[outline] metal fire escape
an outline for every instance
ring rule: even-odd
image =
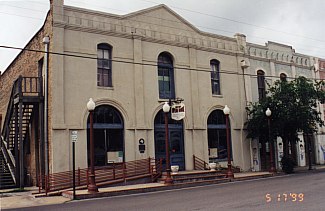
[[[29,131],[31,131],[32,126],[31,122],[35,115],[37,117],[43,113],[43,102],[42,81],[40,77],[24,77],[20,76],[14,83],[8,105],[3,129],[1,134],[0,147],[0,189],[11,187],[24,187],[24,182],[26,174],[26,170],[24,166],[24,147],[29,147],[30,144],[27,140],[30,138]],[[37,141],[35,141],[36,146]]]

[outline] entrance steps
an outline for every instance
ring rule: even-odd
[[[220,171],[200,170],[195,170],[191,171],[181,171],[176,174],[171,173],[171,176],[173,180],[173,184],[176,185],[189,185],[193,186],[197,185],[212,184],[220,183],[229,182],[229,180],[226,175]],[[167,172],[163,172],[161,179],[159,181],[160,183],[164,183],[167,176]]]

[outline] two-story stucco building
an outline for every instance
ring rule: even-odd
[[[150,157],[165,158],[165,134],[162,104],[181,97],[186,107],[186,116],[182,121],[169,120],[169,136],[171,152],[171,164],[180,166],[180,170],[193,170],[193,155],[207,161],[216,161],[224,165],[227,157],[225,116],[222,110],[226,104],[231,109],[230,120],[232,163],[245,171],[254,168],[252,148],[263,148],[246,138],[244,127],[247,118],[245,108],[249,102],[257,101],[265,86],[264,76],[260,84],[261,75],[278,76],[284,74],[290,78],[297,75],[314,76],[309,67],[314,63],[309,56],[297,54],[290,46],[270,42],[265,46],[247,43],[245,35],[237,34],[232,38],[200,31],[166,6],[161,5],[124,15],[116,15],[63,5],[63,0],[51,1],[51,9],[43,26],[26,46],[26,50],[21,52],[0,77],[2,97],[0,101],[2,120],[2,133],[9,150],[24,154],[24,161],[19,162],[34,181],[39,174],[66,171],[72,169],[71,131],[77,131],[78,136],[76,162],[78,167],[84,168],[88,166],[89,150],[89,124],[87,104],[90,97],[96,102],[94,117],[95,165],[106,165],[111,162],[130,161]],[[22,100],[10,104],[12,97],[10,93],[15,80],[20,75],[27,77],[33,76],[43,79],[36,83],[40,98],[27,107]],[[23,112],[28,112],[25,129],[20,131],[18,127],[8,127],[12,118],[23,119]],[[144,140],[145,150],[141,153],[138,146],[140,138]],[[27,143],[20,147],[19,142]],[[34,82],[27,82],[31,87]],[[34,52],[27,49],[39,50]],[[265,78],[271,81],[275,79]]]

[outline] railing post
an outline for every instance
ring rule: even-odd
[[[78,186],[82,185],[81,184],[81,176],[80,167],[78,167]]]
[[[150,173],[151,165],[151,158],[149,156],[148,161],[148,173]]]
[[[126,165],[124,161],[123,163],[123,176],[124,182],[126,185]]]
[[[115,163],[113,163],[113,179],[114,181],[116,177],[115,173],[116,175],[115,168]]]
[[[159,162],[160,166],[160,172],[159,173],[163,172],[162,171],[162,159],[161,157]]]
[[[194,170],[196,170],[196,162],[195,155],[193,155],[193,160]]]
[[[38,185],[39,193],[41,193],[41,177],[40,179],[41,176],[39,174],[37,180],[38,178]]]
[[[45,175],[45,191],[47,197],[48,189],[48,175]]]

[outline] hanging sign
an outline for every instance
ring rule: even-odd
[[[171,107],[171,118],[175,120],[182,120],[185,116],[185,104],[181,102],[179,103],[174,103]]]

